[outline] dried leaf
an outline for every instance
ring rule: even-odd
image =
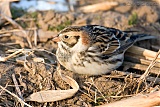
[[[71,97],[79,90],[79,86],[75,80],[68,76],[62,76],[60,72],[61,71],[59,71],[61,78],[70,85],[73,89],[65,90],[49,90],[41,91],[31,94],[27,99],[26,97],[26,101],[34,101],[43,103],[44,102],[52,102],[61,100],[66,99]]]

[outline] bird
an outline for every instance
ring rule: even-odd
[[[53,38],[53,41],[58,43],[58,47],[56,52],[56,56],[59,63],[68,70],[72,71],[79,74],[95,75],[99,75],[106,74],[114,70],[115,70],[122,65],[124,59],[124,55],[125,51],[129,48],[136,42],[141,40],[150,39],[154,37],[146,34],[136,34],[130,33],[133,31],[122,31],[118,29],[99,25],[85,25],[83,26],[70,26],[63,29],[59,32],[57,36]]]

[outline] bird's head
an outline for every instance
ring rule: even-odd
[[[59,32],[58,36],[53,39],[53,41],[57,42],[58,44],[59,49],[60,47],[68,49],[71,51],[77,52],[81,52],[87,50],[90,45],[90,38],[88,33],[80,27],[74,26],[70,27],[68,27]]]

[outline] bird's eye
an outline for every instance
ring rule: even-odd
[[[65,39],[69,38],[69,36],[65,35],[64,37]]]

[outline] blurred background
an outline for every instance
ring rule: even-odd
[[[160,19],[160,1],[158,0],[6,0],[1,0],[1,12],[5,14],[14,19],[16,19],[18,23],[20,23],[24,28],[33,27],[38,29],[42,29],[44,31],[51,31],[56,33],[58,32],[67,26],[74,25],[79,25],[94,24],[117,28],[121,30],[130,30],[143,32],[154,35],[159,35],[160,30],[159,32],[160,25],[159,27]],[[158,46],[152,46],[152,48],[159,49]],[[157,41],[156,40],[155,45],[160,45]],[[4,20],[2,19],[0,23],[1,25]]]

